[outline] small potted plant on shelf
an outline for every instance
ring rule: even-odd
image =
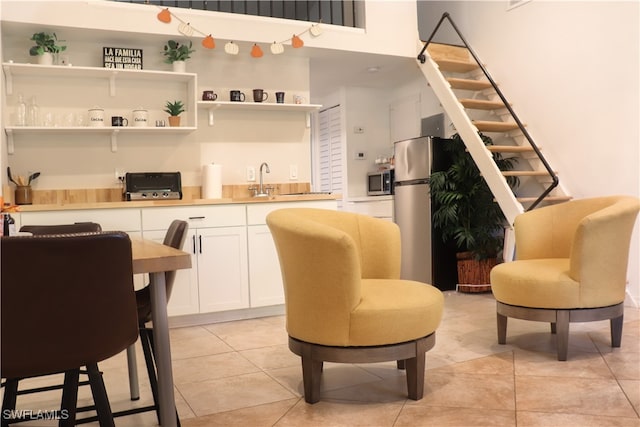
[[[185,111],[184,106],[182,101],[175,101],[173,102],[167,101],[165,107],[164,111],[169,114],[169,123],[171,127],[180,127],[180,114]]]
[[[441,231],[443,242],[455,244],[457,252],[458,276],[458,290],[464,292],[480,292],[490,290],[488,273],[497,262],[497,257],[503,246],[505,218],[491,191],[471,156],[459,134],[454,134],[450,141],[444,143],[443,149],[450,158],[451,163],[448,169],[432,173],[429,179],[432,202],[432,225]],[[493,153],[494,160],[500,170],[505,171],[513,169],[517,159],[503,157],[498,153]],[[520,183],[517,177],[509,176],[506,181],[513,189]],[[493,145],[492,139],[484,134],[478,133],[486,145]]]
[[[188,44],[181,44],[174,40],[169,40],[164,47],[163,55],[165,56],[165,63],[172,64],[174,72],[185,72],[186,68],[186,64],[185,61],[190,58],[191,54],[196,51],[192,49],[192,43],[190,40]]]
[[[29,39],[37,44],[29,49],[30,56],[38,56],[38,63],[44,65],[53,65],[54,56],[66,50],[67,45],[58,45],[57,35],[54,33],[51,34],[43,32],[33,33],[33,36]],[[60,42],[64,42],[61,39]]]

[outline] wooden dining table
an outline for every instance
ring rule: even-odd
[[[158,398],[160,421],[161,426],[173,427],[177,425],[173,378],[167,309],[167,298],[164,272],[191,268],[191,255],[187,252],[173,248],[151,240],[131,237],[132,247],[133,269],[134,274],[148,273],[150,281],[150,292],[152,311],[153,333],[157,371],[158,387]]]

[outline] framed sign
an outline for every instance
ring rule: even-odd
[[[131,48],[103,47],[103,65],[105,68],[122,69],[134,69],[143,70],[143,49]]]

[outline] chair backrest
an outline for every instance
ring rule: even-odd
[[[398,279],[400,275],[400,235],[397,225],[387,221],[353,213],[318,209],[293,208],[277,210],[267,215],[267,223],[271,231],[279,257],[283,279],[287,317],[287,329],[290,335],[302,339],[313,337],[314,342],[342,341],[348,343],[350,314],[361,300],[361,282],[362,278],[381,279]]]
[[[56,235],[1,237],[1,351],[0,360],[2,377],[9,378],[34,376],[71,369],[106,359],[118,353],[136,341],[138,332],[136,303],[133,282],[131,242],[127,234],[119,232]]]
[[[613,305],[624,301],[631,236],[640,206],[640,202],[637,198],[628,196],[609,196],[581,199],[530,211],[517,217],[515,223],[517,259],[566,258],[570,260],[569,277],[580,284],[580,302],[582,307]]]
[[[163,240],[163,244],[176,249],[182,249],[185,241],[188,229],[188,222],[181,220],[174,220],[170,225]],[[168,301],[171,295],[174,282],[175,282],[176,271],[170,271],[165,273],[165,277],[167,301]]]
[[[72,224],[48,225],[25,225],[20,228],[20,232],[29,232],[35,235],[69,234],[74,233],[98,232],[102,231],[100,224],[92,222],[79,222]]]

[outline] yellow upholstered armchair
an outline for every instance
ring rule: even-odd
[[[567,360],[569,323],[602,320],[610,320],[612,347],[620,347],[621,341],[626,281],[630,241],[640,204],[637,198],[625,196],[610,196],[597,198],[583,199],[537,209],[520,215],[515,219],[516,261],[500,264],[491,270],[491,287],[497,302],[498,343],[505,344],[508,317],[551,323],[551,332],[557,334],[557,360]]]
[[[286,321],[290,350],[302,358],[305,402],[314,403],[320,399],[320,377],[324,361],[344,363],[365,363],[397,360],[399,367],[406,367],[409,399],[420,400],[423,394],[425,363],[425,352],[435,345],[435,331],[440,322],[443,308],[443,294],[431,285],[413,281],[400,280],[400,234],[397,225],[387,221],[353,213],[301,208],[276,210],[267,216],[267,223],[272,233],[280,262],[284,284],[286,308]]]

